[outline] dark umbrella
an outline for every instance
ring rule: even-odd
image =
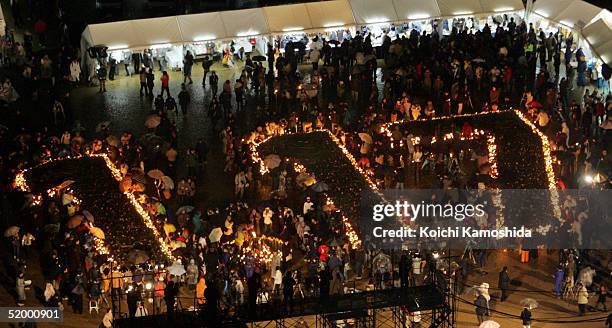
[[[258,62],[262,62],[266,61],[266,57],[261,55],[257,55],[252,57],[252,60]]]
[[[322,182],[318,182],[311,186],[313,191],[321,193],[320,192],[328,191],[329,190],[329,186],[326,183]]]

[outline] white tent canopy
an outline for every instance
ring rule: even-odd
[[[419,20],[443,16],[447,17],[463,14],[492,12],[502,8],[506,11],[522,9],[521,0],[439,0],[433,1],[411,0],[334,0],[218,12],[134,20],[88,25],[81,36],[88,45],[105,45],[112,49],[127,48],[141,48],[153,45],[173,44],[248,36],[306,30],[322,30],[327,28],[412,20]]]
[[[157,45],[190,43],[194,42],[297,31],[322,30],[330,28],[412,20],[420,20],[439,17],[451,17],[523,10],[522,0],[435,0],[431,1],[417,0],[334,0],[218,12],[145,19],[88,25],[82,35],[82,44],[87,46],[104,45],[112,49],[142,48]],[[582,33],[591,44],[595,52],[607,62],[612,61],[612,15],[607,11],[580,0],[536,0],[534,6],[534,12],[543,17],[572,28]]]

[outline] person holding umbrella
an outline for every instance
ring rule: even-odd
[[[586,311],[586,306],[588,303],[588,296],[589,298],[588,292],[584,284],[585,283],[580,282],[576,284],[578,288],[577,297],[577,301],[579,309],[579,314],[580,316],[584,316]]]
[[[484,321],[484,316],[486,315],[487,309],[487,302],[485,298],[482,294],[479,294],[474,303],[476,307],[476,309],[475,310],[478,322],[479,325],[483,323]]]
[[[521,313],[520,317],[522,321],[522,324],[523,328],[528,328],[532,327],[530,326],[532,314],[529,309],[528,307],[524,307],[523,311]]]

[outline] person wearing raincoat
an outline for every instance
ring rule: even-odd
[[[196,264],[194,259],[191,259],[186,271],[186,280],[190,290],[192,290],[196,289],[196,285],[198,273],[198,268]]]
[[[207,287],[204,276],[202,275],[201,275],[196,286],[196,293],[197,305],[201,305],[205,304],[205,291]]]

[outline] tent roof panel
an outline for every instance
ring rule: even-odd
[[[563,10],[565,8],[571,4],[574,0],[538,0],[534,2],[534,12],[546,18],[555,20],[555,19]]]
[[[523,4],[521,0],[480,0],[481,5],[484,12],[498,12],[515,11],[524,9]]]
[[[355,22],[351,8],[347,0],[335,0],[333,1],[315,2],[305,3],[308,13],[312,23],[313,27],[325,28],[329,27],[349,25],[355,25]]]
[[[583,36],[586,38],[590,45],[596,48],[611,40],[612,40],[612,26],[607,23],[602,19],[600,19],[584,28],[582,31]]]
[[[558,22],[571,27],[575,27],[578,29],[585,27],[594,17],[602,11],[602,9],[598,7],[581,0],[574,0],[562,11],[553,18],[552,19]]]
[[[428,1],[406,0],[393,0],[399,20],[405,20],[426,19],[430,17],[437,17],[441,16],[440,10],[436,1]]]
[[[267,24],[265,15],[263,9],[259,8],[254,8],[252,9],[247,9],[227,11],[220,12],[221,17],[227,34],[226,37],[240,37],[251,36],[269,33],[269,29]]]
[[[174,43],[178,43],[183,41],[183,39],[175,16],[168,17],[163,17],[146,19],[132,20],[132,25],[139,41],[133,46],[143,46],[163,44]]]
[[[131,21],[121,21],[117,22],[89,25],[89,31],[91,38],[92,45],[106,45],[111,49],[130,48],[138,45],[140,41],[139,41],[135,32]]]
[[[357,24],[369,24],[386,22],[399,20],[394,5],[392,0],[379,0],[375,1],[367,0],[350,0],[350,4],[355,20]]]
[[[482,13],[483,9],[480,3],[480,1],[476,0],[437,0],[440,11],[442,16],[447,16],[468,15],[478,13]]]
[[[180,30],[182,34],[184,42],[202,41],[220,39],[226,38],[227,36],[221,16],[219,12],[214,12],[210,13],[206,13],[186,15],[182,15],[177,17]]]
[[[612,40],[609,40],[609,41],[599,47],[595,48],[595,52],[601,57],[602,61],[608,64],[608,65],[612,65]]]
[[[263,7],[264,12],[266,16],[268,25],[271,32],[293,31],[298,30],[305,30],[314,28],[318,26],[313,26],[309,16],[305,4],[293,4],[291,5],[283,5],[279,6]]]

